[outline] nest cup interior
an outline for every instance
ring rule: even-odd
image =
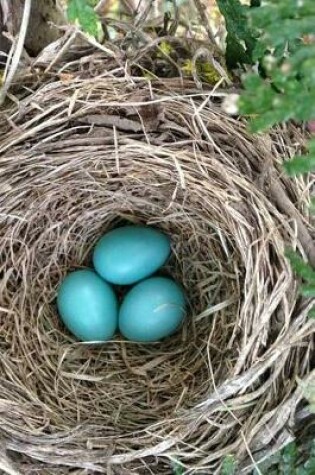
[[[283,137],[276,143],[248,137],[243,124],[223,115],[217,106],[199,101],[200,113],[196,117],[196,104],[189,98],[179,96],[164,102],[164,113],[171,125],[162,123],[152,134],[120,132],[118,139],[111,128],[86,126],[66,116],[52,133],[53,116],[48,117],[46,130],[40,111],[53,100],[62,105],[69,93],[59,82],[31,98],[39,105],[36,110],[28,100],[17,121],[27,121],[28,138],[19,142],[14,136],[4,139],[1,183],[7,193],[0,199],[6,212],[1,229],[1,305],[5,311],[1,321],[1,398],[8,403],[1,430],[11,449],[38,460],[75,467],[92,467],[110,461],[122,464],[155,455],[179,458],[188,453],[187,465],[205,467],[232,450],[245,457],[244,440],[239,434],[242,426],[256,450],[266,447],[280,429],[264,426],[274,415],[274,409],[290,398],[296,387],[295,376],[307,373],[307,311],[296,312],[297,287],[283,252],[287,244],[299,244],[287,218],[263,189],[261,166],[268,158],[277,174],[277,156],[287,154],[289,147]],[[126,341],[118,335],[114,341],[95,346],[77,342],[62,325],[56,309],[56,292],[63,278],[72,270],[91,266],[92,248],[105,232],[127,222],[154,226],[172,237],[172,256],[163,271],[184,286],[189,302],[189,311],[183,327],[174,335],[158,343],[142,344]],[[93,96],[85,83],[73,83],[83,102],[77,106],[82,118],[85,98],[99,114],[107,112],[108,95],[113,87],[103,79]],[[297,198],[305,184],[284,179],[279,183],[287,188],[290,198],[299,203],[297,213],[303,213],[304,201]],[[266,431],[266,439],[257,436],[258,428]],[[228,398],[230,402],[229,411],[222,401]],[[166,468],[155,473],[169,473],[169,463]],[[168,446],[159,447],[166,436]],[[40,132],[36,133],[36,124],[40,124]]]
[[[224,182],[217,184],[208,197],[202,197],[202,187],[189,191],[181,188],[175,162],[148,155],[139,149],[135,158],[121,158],[119,175],[114,154],[105,150],[93,158],[81,154],[77,157],[64,154],[61,161],[52,154],[48,159],[53,166],[42,185],[23,185],[21,204],[25,218],[12,232],[24,237],[21,243],[13,233],[8,250],[7,263],[8,288],[13,286],[12,307],[16,317],[5,322],[4,330],[13,340],[6,343],[20,355],[18,378],[20,384],[49,409],[51,423],[57,427],[71,427],[86,421],[95,424],[106,422],[118,431],[133,430],[171,416],[201,401],[209,391],[212,385],[208,367],[210,358],[214,368],[216,384],[225,378],[236,349],[231,343],[233,324],[241,300],[240,283],[244,276],[244,264],[237,249],[227,219],[222,219],[220,197],[225,197]],[[91,256],[94,245],[104,232],[128,222],[148,224],[162,230],[170,236],[172,241],[172,256],[161,272],[171,276],[184,286],[189,302],[189,309],[185,325],[174,335],[156,344],[138,344],[125,341],[118,336],[116,341],[96,346],[76,343],[61,323],[55,304],[56,291],[62,279],[69,271],[83,267],[92,267]],[[235,272],[236,260],[241,267]]]

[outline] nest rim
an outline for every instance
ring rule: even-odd
[[[301,237],[290,223],[298,216],[306,232],[315,232],[305,213],[309,197],[309,179],[290,180],[282,175],[279,165],[284,157],[288,157],[301,137],[294,127],[280,128],[266,136],[251,138],[242,122],[227,116],[204,92],[189,91],[169,94],[155,88],[153,99],[150,83],[145,80],[134,82],[113,76],[77,78],[71,85],[56,73],[55,81],[39,86],[32,95],[21,100],[18,111],[7,111],[12,121],[2,118],[3,132],[0,137],[1,175],[3,220],[1,266],[4,277],[1,288],[5,318],[1,323],[2,404],[0,433],[8,450],[22,455],[20,465],[41,463],[62,470],[73,467],[105,473],[109,465],[120,473],[145,473],[150,463],[152,473],[170,473],[170,464],[177,460],[190,473],[218,470],[223,456],[232,452],[247,466],[252,455],[283,444],[289,437],[285,430],[303,396],[294,378],[311,378],[308,359],[313,350],[311,336],[314,329],[306,317],[310,302],[300,303],[296,282],[283,253],[288,243],[306,254]],[[140,345],[117,338],[100,349],[75,342],[60,325],[54,305],[57,284],[69,270],[89,266],[91,248],[103,233],[125,219],[156,226],[173,237],[173,257],[166,271],[183,284],[189,294],[194,312],[181,331],[158,345]],[[274,180],[296,212],[289,218],[283,214],[274,189],[269,189],[268,180]],[[116,378],[110,390],[106,388],[112,368]],[[217,292],[218,299],[211,302],[208,294]],[[283,415],[283,422],[277,426],[277,412]],[[272,171],[264,172],[266,160]],[[123,417],[122,404],[128,417]]]

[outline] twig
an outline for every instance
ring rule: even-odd
[[[133,16],[135,15],[137,11],[137,7],[134,1],[132,0],[121,0],[122,5],[125,9],[127,13]]]
[[[197,87],[201,87],[201,85],[196,73],[197,71],[197,65],[196,67],[197,60],[203,57],[207,59],[215,70],[228,85],[231,86],[232,84],[227,72],[221,64],[217,61],[216,61],[211,52],[209,49],[201,47],[201,48],[197,49],[197,50],[193,57],[193,66],[195,74],[194,73],[194,78],[197,85]]]
[[[199,14],[200,18],[202,24],[206,30],[209,39],[215,51],[217,51],[220,55],[221,57],[222,53],[222,52],[216,41],[215,37],[211,29],[207,16],[205,12],[205,7],[201,0],[194,0],[197,9]]]
[[[2,21],[3,25],[6,25],[8,21],[10,9],[8,2],[8,0],[0,0],[0,4],[2,12]]]
[[[10,66],[7,66],[8,73],[5,79],[5,81],[0,91],[0,105],[2,105],[6,97],[8,91],[13,80],[15,74],[19,65],[20,59],[23,51],[25,39],[29,22],[31,7],[32,0],[25,0],[23,15],[20,29],[16,46],[12,45],[12,48],[16,47],[12,57]]]
[[[75,27],[72,32],[71,28],[70,27],[69,29],[64,36],[63,40],[66,40],[61,48],[57,51],[52,60],[49,64],[45,70],[45,74],[47,74],[51,69],[61,58],[64,54],[70,47],[73,43],[76,38],[77,34],[77,30]]]
[[[102,13],[110,3],[110,0],[100,0],[96,6],[95,5],[94,11],[97,13]]]
[[[146,7],[141,10],[138,14],[135,20],[134,25],[135,27],[139,27],[142,23],[144,23],[148,16],[151,10],[154,3],[154,0],[150,0],[146,6]]]

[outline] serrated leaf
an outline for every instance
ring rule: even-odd
[[[67,14],[69,21],[73,23],[77,23],[81,26],[82,30],[91,35],[97,37],[99,30],[99,18],[97,14],[94,10],[91,1],[87,0],[69,0],[67,10]]]

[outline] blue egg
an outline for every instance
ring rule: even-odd
[[[148,342],[157,341],[170,335],[177,330],[185,317],[186,309],[186,301],[184,293],[181,287],[171,279],[162,277],[153,277],[139,283],[130,290],[125,297],[122,303],[119,314],[119,328],[122,334],[130,340],[141,342]]]
[[[150,276],[164,264],[170,253],[170,239],[163,233],[153,228],[144,226],[129,225],[124,227],[117,228],[109,232],[100,239],[95,248],[93,256],[93,264],[98,274],[107,281],[119,285],[130,285]]]
[[[61,318],[68,329],[81,341],[105,341],[112,338],[118,326],[118,304],[116,296],[110,285],[104,281],[94,272],[90,270],[80,270],[71,273],[64,279],[58,291],[57,301],[57,305]]]

